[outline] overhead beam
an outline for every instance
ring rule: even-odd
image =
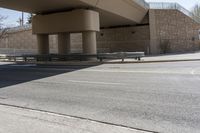
[[[46,15],[37,15],[33,17],[32,26],[33,34],[52,34],[66,32],[74,33],[78,32],[87,31],[98,31],[100,30],[99,17],[99,13],[96,12],[91,10],[77,9],[79,10],[74,10],[69,12],[65,12],[52,14]]]

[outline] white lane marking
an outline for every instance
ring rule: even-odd
[[[122,83],[118,83],[106,82],[98,82],[90,81],[86,81],[72,80],[68,80],[68,82],[79,83],[93,84],[97,84],[108,85],[124,85]]]
[[[190,73],[193,75],[199,75],[200,73],[200,68],[195,68],[193,69],[192,69]]]
[[[195,75],[195,71],[194,68],[191,72],[192,75]]]
[[[196,79],[200,80],[199,73],[197,73],[199,69],[200,68],[196,69],[193,69],[191,72],[191,73],[195,78],[196,76]]]

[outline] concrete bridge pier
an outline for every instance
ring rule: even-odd
[[[38,54],[49,54],[49,50],[48,35],[51,34],[58,34],[58,54],[65,54],[70,53],[70,33],[82,33],[83,39],[83,53],[86,54],[95,54],[97,53],[96,42],[96,32],[100,31],[99,13],[95,11],[91,10],[81,9],[78,9],[66,12],[48,14],[44,15],[40,14],[36,15],[33,17],[32,26],[33,34],[36,34],[38,37]]]
[[[63,55],[65,54],[69,54],[71,51],[71,46],[70,41],[71,43],[70,38],[70,33],[59,33],[58,36],[58,54]]]
[[[82,37],[83,41],[82,44],[83,42],[83,53],[88,54],[96,54],[97,52],[97,46],[96,42],[97,44],[96,39],[96,32],[94,31],[86,31],[82,33]]]
[[[4,0],[0,0],[1,7],[27,12],[35,14],[32,20],[32,28],[33,34],[37,35],[38,41],[38,54],[48,54],[49,50],[48,35],[56,34],[61,33],[83,33],[83,54],[96,54],[96,32],[100,31],[100,23],[102,27],[111,27],[131,25],[135,25],[141,23],[141,22],[147,13],[149,9],[145,2],[141,4],[138,0],[86,0],[61,0],[58,2],[55,0],[47,3],[47,0],[19,0]],[[70,51],[69,35],[59,34],[58,37],[58,53],[61,54],[69,53]],[[63,36],[67,36],[66,38]],[[101,24],[100,20],[101,18]]]
[[[38,49],[38,54],[41,55],[45,55],[49,54],[49,35],[47,34],[37,34]]]

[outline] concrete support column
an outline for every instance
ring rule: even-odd
[[[38,54],[42,55],[47,54],[49,54],[49,38],[48,34],[37,34],[38,49]]]
[[[94,31],[86,31],[82,33],[83,45],[83,53],[86,54],[96,54],[97,52],[97,47],[96,42],[97,44],[96,39],[96,32]]]
[[[66,54],[70,53],[70,47],[71,49],[70,42],[70,33],[59,33],[58,36],[58,54]]]

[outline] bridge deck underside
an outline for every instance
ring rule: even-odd
[[[133,25],[137,23],[140,23],[146,14],[148,10],[148,9],[143,6],[142,6],[133,0],[55,0],[24,0],[0,0],[0,7],[21,11],[38,14],[42,14],[58,12],[67,11],[75,9],[79,9],[81,8],[94,10],[99,12],[100,14],[100,22],[102,27],[110,26],[127,25]]]

